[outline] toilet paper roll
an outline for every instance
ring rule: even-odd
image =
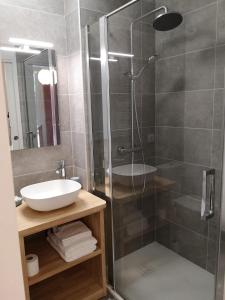
[[[26,260],[27,266],[28,277],[31,277],[39,273],[39,263],[38,256],[34,254],[30,254],[26,256]]]

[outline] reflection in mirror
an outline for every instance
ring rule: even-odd
[[[5,47],[0,47],[1,59],[3,67],[5,86],[5,91],[7,103],[7,113],[11,150],[15,150],[31,148],[40,148],[40,147],[56,145],[60,144],[59,122],[58,113],[57,90],[57,76],[55,51],[49,49],[39,50],[25,51],[12,51],[19,48]]]

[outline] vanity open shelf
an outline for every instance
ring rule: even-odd
[[[104,232],[104,215],[105,201],[85,191],[80,191],[79,196],[79,200],[74,204],[65,208],[49,212],[38,212],[31,209],[25,204],[17,208],[17,215],[23,270],[26,299],[69,299],[78,299],[96,300],[106,295],[105,255]],[[93,252],[71,262],[65,262],[46,240],[46,230],[50,228],[76,220],[80,220],[86,224],[91,230],[93,235],[97,240],[97,249]],[[31,278],[27,276],[26,262],[25,255],[33,252],[39,256],[39,273]]]
[[[102,251],[99,247],[93,252],[90,254],[78,259],[68,263],[63,260],[59,255],[50,245],[47,241],[45,236],[42,237],[31,239],[25,243],[26,253],[34,253],[38,255],[39,259],[39,264],[40,270],[38,274],[28,279],[29,286],[33,285],[48,278],[53,276],[58,273],[66,270],[83,262],[99,255],[101,255]]]
[[[72,300],[83,299],[87,300],[100,299],[104,294],[104,290],[101,283],[101,278],[97,276],[98,269],[95,268],[100,262],[100,257],[94,257],[96,258],[89,259],[85,262],[78,265],[54,276],[30,287],[31,299],[34,300],[65,300]],[[54,288],[54,296],[50,297],[53,293]]]

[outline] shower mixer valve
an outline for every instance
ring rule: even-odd
[[[119,146],[117,149],[117,151],[121,154],[133,153],[142,151],[143,149],[142,147],[126,148],[122,146]]]

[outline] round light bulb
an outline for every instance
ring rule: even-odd
[[[51,74],[49,70],[43,69],[39,71],[38,74],[38,78],[39,82],[43,85],[50,85],[52,80]]]

